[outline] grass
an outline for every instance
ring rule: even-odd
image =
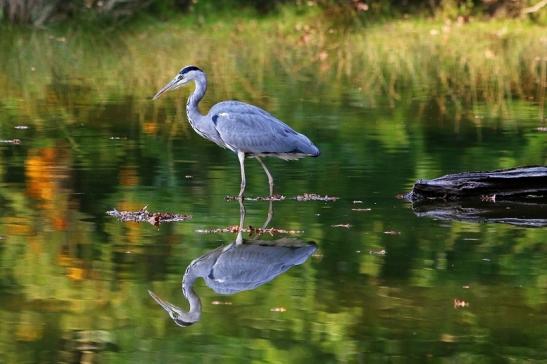
[[[311,79],[317,87],[327,91],[334,97],[341,98],[352,91],[371,104],[386,96],[395,104],[403,95],[415,97],[434,97],[440,109],[446,109],[449,104],[460,110],[486,101],[495,113],[503,113],[507,101],[517,98],[544,105],[544,90],[546,86],[547,38],[542,27],[523,20],[511,20],[462,23],[418,18],[395,20],[349,30],[334,26],[323,14],[315,12],[300,15],[287,9],[273,16],[257,19],[246,17],[202,21],[186,17],[162,23],[140,24],[113,36],[76,28],[65,30],[32,30],[5,28],[0,42],[1,56],[0,94],[5,103],[29,103],[37,99],[46,99],[64,87],[91,88],[95,98],[106,99],[131,93],[140,97],[148,96],[170,79],[181,66],[194,63],[206,69],[215,85],[212,99],[237,98],[255,101],[272,80],[298,81]],[[76,97],[81,94],[71,92],[64,97]]]

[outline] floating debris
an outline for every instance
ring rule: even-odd
[[[379,250],[369,250],[369,254],[374,255],[383,256],[387,255],[385,254],[387,253],[385,249],[381,249]]]
[[[271,235],[272,236],[275,234],[302,234],[303,232],[304,231],[294,230],[289,230],[274,228],[258,228],[250,226],[249,227],[246,231],[245,229],[244,232],[248,232],[252,235],[261,235],[266,233]]]
[[[225,228],[205,229],[200,229],[196,230],[196,232],[201,233],[208,233],[206,234],[213,233],[235,233],[239,232],[239,226],[237,225],[232,225],[234,226],[223,227]]]
[[[354,211],[361,212],[371,211],[371,208],[354,208],[350,210]]]
[[[14,127],[15,129],[24,130],[28,129],[29,127],[26,125],[18,125]]]
[[[191,179],[194,177],[191,175],[185,175],[185,178],[187,179]]]
[[[361,204],[364,202],[360,200],[355,200],[354,199],[353,204]]]
[[[250,226],[247,228],[243,228],[241,232],[248,233],[251,235],[257,235],[268,234],[272,236],[278,234],[288,234],[292,235],[297,234],[302,234],[304,231],[294,230],[288,230],[276,228],[261,228]],[[223,228],[207,229],[200,229],[195,232],[201,233],[205,233],[209,234],[214,233],[238,233],[240,229],[239,225],[234,225]]]
[[[469,307],[470,304],[467,301],[456,298],[453,301],[454,308],[457,309],[462,308]]]
[[[542,132],[547,132],[547,127],[539,127],[535,130]]]
[[[349,229],[352,226],[349,224],[337,224],[335,225],[331,225],[331,227],[340,227]]]
[[[384,234],[389,235],[398,235],[402,234],[398,231],[390,230],[386,231],[384,231]]]
[[[118,219],[123,222],[133,221],[134,222],[147,222],[157,227],[162,223],[169,222],[177,222],[189,220],[192,218],[191,215],[185,215],[170,213],[162,212],[158,212],[152,213],[147,210],[147,205],[138,211],[119,211],[115,209],[110,211],[106,211],[107,215],[114,217]]]
[[[281,307],[275,307],[270,309],[271,312],[280,312],[280,313],[288,311],[285,309],[287,308]]]
[[[336,197],[327,195],[323,196],[316,194],[310,193],[305,193],[302,195],[298,195],[294,198],[298,201],[327,201],[325,202],[335,201],[340,198]]]
[[[21,144],[21,140],[19,139],[10,139],[6,140],[0,140],[0,143],[11,144],[17,145]]]
[[[286,199],[285,195],[276,194],[275,195],[267,196],[247,197],[243,198],[247,201],[282,201]],[[239,196],[225,196],[225,200],[228,201],[235,201],[239,200]]]
[[[269,196],[245,197],[244,196],[244,200],[249,201],[282,201],[288,199],[296,200],[300,202],[305,201],[322,201],[327,202],[336,201],[339,197],[329,196],[328,195],[322,196],[317,194],[309,193],[305,193],[303,194],[292,197],[288,197],[284,195],[277,194]],[[239,196],[225,196],[225,201],[236,201],[240,199]]]

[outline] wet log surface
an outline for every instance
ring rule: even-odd
[[[547,202],[547,167],[540,166],[536,167],[524,167],[509,169],[484,172],[467,172],[447,175],[430,180],[421,180],[415,183],[412,191],[405,196],[409,201],[439,200],[448,201],[467,200],[498,201]]]
[[[431,180],[420,180],[414,186],[411,192],[405,195],[406,199],[412,203],[412,207],[417,216],[423,216],[446,220],[456,220],[474,222],[494,222],[533,227],[540,227],[547,226],[547,167],[522,167],[510,169],[481,172],[467,172],[447,175]]]

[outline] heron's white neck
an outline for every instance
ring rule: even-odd
[[[198,105],[205,93],[207,88],[207,79],[205,73],[199,73],[194,80],[195,86],[194,92],[188,98],[186,107],[187,115],[189,121],[192,127],[199,132],[199,124],[203,117],[203,116],[199,111]]]
[[[202,309],[201,302],[199,297],[194,290],[192,286],[198,277],[190,270],[192,269],[187,269],[182,281],[182,290],[183,294],[188,300],[190,307],[188,313],[182,312],[185,316],[183,320],[189,323],[193,323],[197,322],[200,318]]]

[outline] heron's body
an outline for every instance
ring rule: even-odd
[[[320,153],[307,137],[295,131],[284,123],[265,111],[255,106],[236,101],[227,101],[216,104],[205,117],[212,121],[224,146],[234,152],[244,152],[246,156],[273,156],[285,159],[296,159],[306,156],[316,156]]]
[[[295,131],[289,126],[261,108],[245,103],[237,101],[225,101],[214,105],[206,115],[200,113],[198,106],[206,91],[207,81],[205,73],[195,66],[187,66],[182,69],[172,81],[165,86],[155,95],[154,99],[167,90],[175,89],[191,81],[195,81],[195,89],[188,99],[186,107],[188,120],[195,131],[201,136],[219,145],[236,153],[239,159],[241,168],[241,184],[240,197],[242,197],[246,185],[245,180],[244,161],[245,157],[255,157],[263,167],[268,177],[270,188],[270,194],[273,194],[273,179],[260,157],[272,156],[287,160],[310,156],[315,157],[319,156],[319,150],[306,136]]]

